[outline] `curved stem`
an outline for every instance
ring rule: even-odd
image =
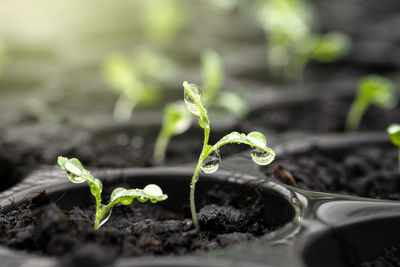
[[[349,131],[353,131],[357,130],[360,124],[362,117],[366,110],[368,106],[368,104],[365,100],[356,99],[352,104],[346,120],[346,130]]]
[[[166,150],[170,139],[170,136],[163,130],[162,129],[158,137],[155,144],[153,158],[154,156],[155,161],[159,162],[163,162],[165,159]]]
[[[192,179],[190,187],[190,204],[192,219],[197,230],[200,230],[200,227],[196,211],[195,202],[195,186],[197,181],[198,181],[200,169],[203,162],[207,157],[209,153],[207,151],[209,137],[210,129],[211,128],[208,127],[204,128],[204,139],[202,151]]]

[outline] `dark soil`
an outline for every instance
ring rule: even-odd
[[[280,133],[292,131],[300,131],[319,134],[319,133],[344,132],[346,118],[352,102],[351,97],[332,97],[332,95],[316,100],[304,101],[292,103],[287,103],[265,107],[264,109],[250,114],[241,124],[244,129],[252,128],[256,129],[259,128],[276,133]],[[365,113],[361,122],[359,130],[366,131],[372,131],[377,130],[384,131],[390,123],[398,123],[400,116],[400,108],[388,109],[383,109],[373,106]]]
[[[263,212],[264,206],[260,193],[254,188],[225,185],[224,187],[218,186],[208,192],[204,199],[198,214],[202,231],[195,230],[189,216],[189,207],[183,207],[179,213],[172,212],[150,203],[141,204],[135,201],[129,206],[116,206],[113,210],[111,218],[97,231],[93,230],[93,221],[95,206],[90,199],[87,207],[74,207],[68,210],[62,210],[43,193],[16,206],[6,213],[0,215],[0,243],[9,247],[34,253],[40,255],[58,256],[63,266],[109,266],[118,257],[137,257],[147,255],[181,255],[196,252],[202,250],[213,250],[235,244],[247,242],[274,229],[265,225]],[[110,192],[105,192],[102,196],[107,196]]]
[[[137,128],[135,132],[119,130],[101,133],[94,133],[87,130],[59,124],[32,124],[15,127],[11,127],[0,134],[0,192],[19,182],[31,171],[42,165],[55,165],[58,156],[73,157],[79,158],[85,167],[113,168],[146,167],[160,165],[153,161],[153,147],[158,133],[152,130]],[[178,164],[193,163],[197,160],[202,148],[203,136],[201,131],[193,131],[173,138],[167,150],[166,162],[163,164]],[[232,146],[222,151],[227,156],[244,148]],[[221,133],[211,133],[210,143],[214,143],[224,135]]]
[[[292,182],[287,178],[288,173],[293,176],[299,188],[309,190],[374,198],[400,200],[400,172],[397,157],[397,148],[393,146],[383,144],[377,145],[352,146],[350,143],[349,146],[325,151],[315,147],[304,153],[299,153],[279,156],[270,167],[263,168],[263,172],[268,176],[275,180],[289,184]]]
[[[379,258],[361,263],[358,267],[400,267],[400,248],[398,247],[391,247],[384,249],[384,250]]]

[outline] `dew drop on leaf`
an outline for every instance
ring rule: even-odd
[[[247,139],[251,142],[257,146],[261,147],[265,147],[267,142],[265,136],[261,133],[257,131],[252,131],[254,132],[250,132],[247,136]]]
[[[200,116],[201,114],[201,113],[196,104],[193,98],[188,94],[186,90],[184,92],[184,101],[186,105],[188,110],[195,115]],[[193,84],[189,84],[190,88],[195,95],[200,98],[202,93],[200,87],[197,86]]]
[[[163,194],[162,189],[158,186],[154,184],[150,184],[145,187],[144,187],[143,191],[148,195],[153,196],[162,196]]]
[[[218,170],[219,166],[221,162],[221,158],[219,152],[219,150],[215,150],[204,160],[201,166],[201,169],[203,173],[213,173]]]
[[[252,149],[251,147],[251,152],[250,152],[252,159],[256,164],[263,165],[267,165],[271,163],[275,158],[275,156],[274,155],[260,149],[261,148],[254,147]]]

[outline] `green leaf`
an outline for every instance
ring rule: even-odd
[[[349,51],[351,46],[351,41],[350,37],[343,33],[337,32],[333,32],[322,35],[315,35],[315,47],[311,53],[311,57],[316,60],[322,62],[328,63],[336,60],[341,57]]]
[[[394,107],[397,103],[397,99],[395,96],[396,87],[391,80],[381,76],[375,75],[369,75],[371,76],[366,76],[361,79],[359,83],[357,98],[361,99],[382,108],[390,108]]]
[[[193,84],[189,84],[186,80],[183,84],[184,90],[184,99],[187,109],[193,114],[197,116],[204,117],[208,118],[206,109],[203,105],[201,101],[201,89],[197,86]]]
[[[400,147],[400,124],[392,124],[387,128],[387,132],[393,145]]]
[[[76,183],[81,183],[85,181],[89,184],[92,193],[96,198],[102,191],[103,187],[101,181],[93,176],[92,176],[90,172],[84,168],[82,164],[78,159],[74,158],[69,159],[61,156],[58,159],[58,163],[60,168],[66,171],[67,175],[71,182]]]
[[[129,205],[136,197],[140,202],[145,202],[149,200],[153,203],[160,201],[167,200],[168,196],[162,192],[161,188],[154,184],[150,184],[143,189],[129,189],[129,190],[122,188],[118,188],[113,191],[111,195],[109,207],[111,207],[120,202],[125,205]]]
[[[217,99],[215,103],[216,105],[224,108],[235,115],[239,117],[242,117],[248,113],[248,107],[246,102],[243,97],[241,97],[235,93],[231,92],[221,92]]]
[[[232,132],[219,140],[212,148],[210,152],[215,150],[219,148],[224,145],[232,143],[243,144],[249,145],[250,147],[259,149],[258,153],[264,153],[264,156],[267,156],[273,159],[268,162],[268,165],[276,156],[275,152],[271,147],[266,146],[267,142],[265,137],[262,133],[258,132],[252,132],[246,135],[242,133],[236,132]],[[259,162],[255,162],[259,164]]]
[[[163,127],[165,127],[165,130],[168,135],[171,136],[182,134],[184,132],[189,128],[192,122],[192,118],[187,110],[183,101],[178,101],[176,102],[167,104],[165,108],[164,107],[164,112]]]
[[[203,85],[202,87],[204,91],[203,98],[204,98],[203,102],[206,104],[215,99],[219,92],[221,88],[223,81],[224,76],[223,69],[223,63],[221,58],[217,52],[213,50],[206,50],[202,56],[203,81]]]

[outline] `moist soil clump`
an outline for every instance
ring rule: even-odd
[[[40,255],[57,256],[60,260],[60,264],[64,266],[109,266],[119,257],[136,257],[148,255],[180,255],[221,248],[231,245],[250,241],[274,229],[264,223],[264,206],[260,192],[254,188],[239,186],[223,185],[217,185],[203,197],[201,208],[198,214],[202,229],[199,233],[195,228],[189,216],[190,212],[188,206],[183,207],[179,212],[172,212],[156,204],[134,202],[127,206],[119,205],[115,207],[109,220],[97,232],[93,228],[93,220],[95,213],[95,206],[89,194],[87,206],[75,207],[63,210],[43,192],[22,203],[17,203],[7,212],[0,215],[0,244]],[[103,196],[110,195],[106,191]],[[67,192],[64,197],[69,197]]]
[[[398,200],[400,199],[400,173],[397,156],[397,148],[388,144],[374,144],[359,146],[351,146],[351,143],[348,147],[325,150],[315,147],[306,152],[279,156],[270,167],[261,169],[267,176],[277,181],[292,185],[294,184],[289,177],[293,177],[298,188],[315,191],[334,193],[372,198]]]
[[[315,100],[295,102],[269,106],[264,109],[253,112],[247,118],[241,122],[243,129],[247,129],[251,128],[258,129],[265,129],[272,132],[279,133],[294,131],[300,131],[319,134],[321,133],[342,132],[345,130],[345,121],[353,99],[349,97],[335,97],[330,96]],[[371,106],[364,115],[360,124],[360,130],[365,131],[381,131],[386,130],[387,126],[392,123],[397,123],[400,116],[400,108],[388,109],[384,109],[373,106]]]

